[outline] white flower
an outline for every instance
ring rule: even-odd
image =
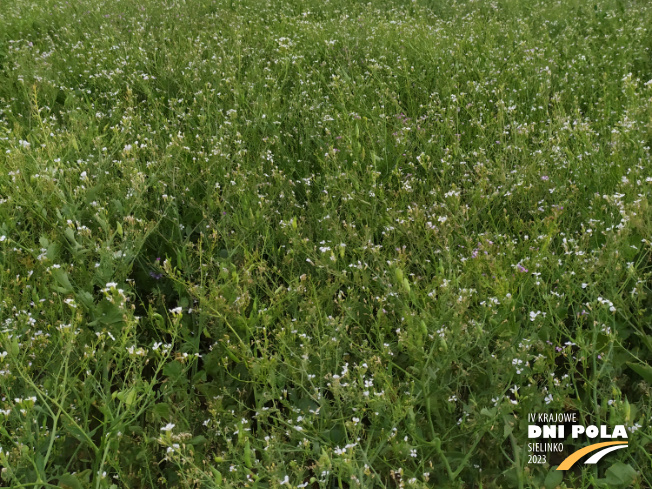
[[[530,321],[535,321],[538,315],[546,316],[546,313],[541,311],[535,311],[537,312],[532,311],[529,313],[530,319]]]
[[[161,428],[161,431],[171,431],[175,426],[176,425],[172,423],[168,423],[167,425]]]

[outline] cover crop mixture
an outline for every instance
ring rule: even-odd
[[[0,0],[0,486],[18,488],[458,488],[651,487],[652,235],[652,3],[641,0],[373,0],[367,3],[348,0]],[[554,470],[564,455],[534,465],[527,460],[527,414],[572,413],[586,425],[623,424],[630,444],[594,466],[582,465],[564,473]],[[583,446],[570,439],[568,451]]]

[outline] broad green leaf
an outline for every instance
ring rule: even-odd
[[[627,362],[627,365],[646,381],[647,383],[652,385],[652,366],[645,364],[635,363],[631,362]]]
[[[604,481],[608,484],[609,487],[623,487],[628,486],[633,482],[637,475],[636,470],[631,465],[620,462],[616,462],[607,469],[606,472]]]
[[[96,320],[89,324],[93,325],[102,324],[107,326],[123,322],[124,320],[124,312],[117,305],[112,303],[107,300],[103,300],[95,309],[94,314]]]
[[[171,379],[175,381],[180,380],[183,374],[183,367],[181,363],[175,360],[165,365],[163,369],[163,374]]]
[[[562,483],[564,471],[556,471],[557,466],[555,466],[550,468],[548,473],[545,478],[544,485],[546,489],[554,489]]]
[[[61,287],[63,289],[63,293],[69,293],[73,291],[73,288],[68,277],[67,273],[63,270],[59,268],[53,268],[52,271],[52,275],[56,281]]]
[[[68,489],[83,489],[83,487],[75,475],[69,474],[65,474],[61,476],[60,475],[58,484],[61,488]]]
[[[169,404],[165,403],[157,403],[152,409],[153,412],[160,417],[166,420],[170,418],[171,414],[171,410]]]

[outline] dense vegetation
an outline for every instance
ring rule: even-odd
[[[276,0],[2,0],[0,10],[0,486],[91,488],[457,488],[652,487],[651,425],[652,357],[652,161],[652,4],[642,0],[372,0]],[[539,465],[528,463],[527,414],[573,412],[586,424],[626,424],[630,445],[593,466],[581,465],[563,474],[553,467],[585,442],[568,440],[566,452]]]

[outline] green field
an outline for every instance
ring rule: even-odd
[[[306,488],[311,489],[400,488],[652,488],[652,3],[642,0],[275,0],[0,0],[0,488]],[[533,459],[528,447],[528,436],[528,413],[571,413],[583,425],[625,426],[629,445],[593,465],[579,463],[565,473],[554,469],[571,452],[602,439],[565,439],[564,451]]]

